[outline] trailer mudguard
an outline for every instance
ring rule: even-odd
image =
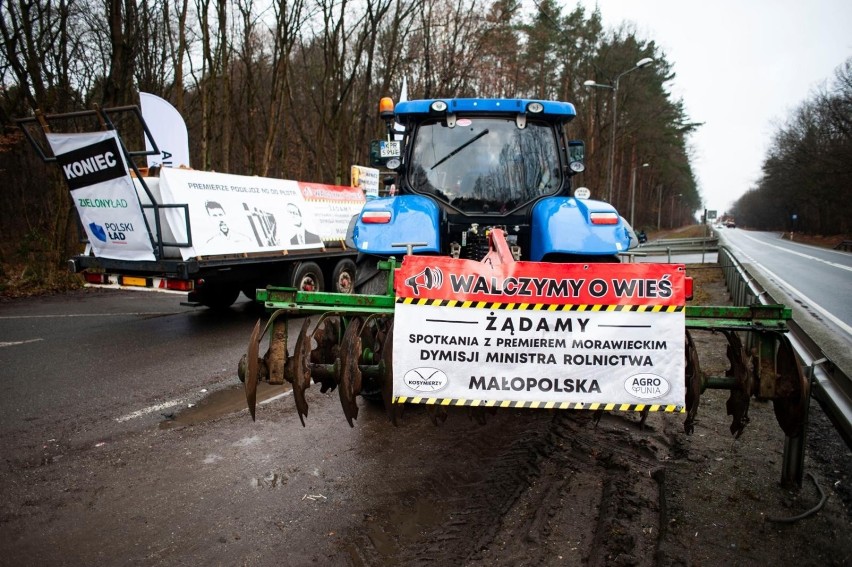
[[[416,195],[401,196],[372,199],[366,203],[354,226],[353,239],[355,246],[359,252],[377,255],[388,255],[404,253],[404,249],[393,244],[417,243],[426,244],[412,248],[416,252],[440,252],[439,226],[440,210],[436,203],[427,197]]]
[[[612,206],[606,202],[565,197],[552,197],[543,199],[534,205],[532,212],[530,261],[542,261],[550,254],[556,253],[563,254],[600,256],[610,256],[627,251],[630,246],[630,230]],[[593,215],[599,219],[593,224]],[[613,224],[597,224],[608,221]]]

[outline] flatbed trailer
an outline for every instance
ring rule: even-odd
[[[356,251],[344,242],[350,219],[360,211],[366,197],[358,188],[176,168],[141,168],[135,160],[160,152],[138,107],[132,106],[51,115],[40,115],[17,121],[43,161],[59,163],[77,210],[85,251],[68,259],[69,271],[81,274],[89,285],[185,292],[188,302],[219,309],[232,305],[241,292],[254,301],[256,289],[278,284],[308,291],[351,293],[354,284]],[[129,149],[128,140],[144,138],[149,148],[142,150]]]

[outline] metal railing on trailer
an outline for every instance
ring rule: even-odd
[[[43,161],[47,163],[58,161],[46,139],[46,134],[53,132],[56,127],[62,125],[61,131],[86,132],[115,130],[127,164],[131,169],[151,204],[139,202],[140,207],[144,210],[152,210],[154,228],[150,227],[148,215],[142,215],[157,259],[165,259],[165,247],[189,248],[193,246],[188,204],[161,204],[148,186],[135,158],[151,155],[159,155],[160,151],[137,105],[110,108],[104,108],[57,114],[44,114],[38,111],[34,116],[20,119],[16,121],[32,146]],[[182,209],[187,238],[185,242],[173,242],[164,240],[160,213],[166,209]],[[149,144],[151,149],[132,149],[127,146],[128,132],[135,130]],[[124,122],[123,126],[119,128],[119,122]]]

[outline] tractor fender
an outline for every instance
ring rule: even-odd
[[[431,199],[417,194],[373,199],[366,202],[354,225],[352,232],[353,243],[359,252],[378,255],[402,255],[406,249],[392,244],[420,243],[425,245],[413,247],[415,252],[440,252],[439,226],[440,210],[437,204]],[[365,218],[372,218],[374,222],[365,222]],[[379,218],[383,222],[375,222]]]
[[[631,244],[631,231],[612,205],[606,202],[568,197],[550,197],[541,200],[535,204],[532,210],[530,261],[540,261],[548,255],[553,253],[577,255],[610,256],[627,251]],[[592,224],[592,213],[614,213],[616,220],[614,224]]]

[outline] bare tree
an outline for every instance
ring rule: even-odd
[[[138,17],[137,4],[132,0],[105,0],[106,16],[109,31],[111,54],[108,73],[104,81],[103,104],[107,106],[117,106],[130,104],[134,98],[134,73],[138,48]]]

